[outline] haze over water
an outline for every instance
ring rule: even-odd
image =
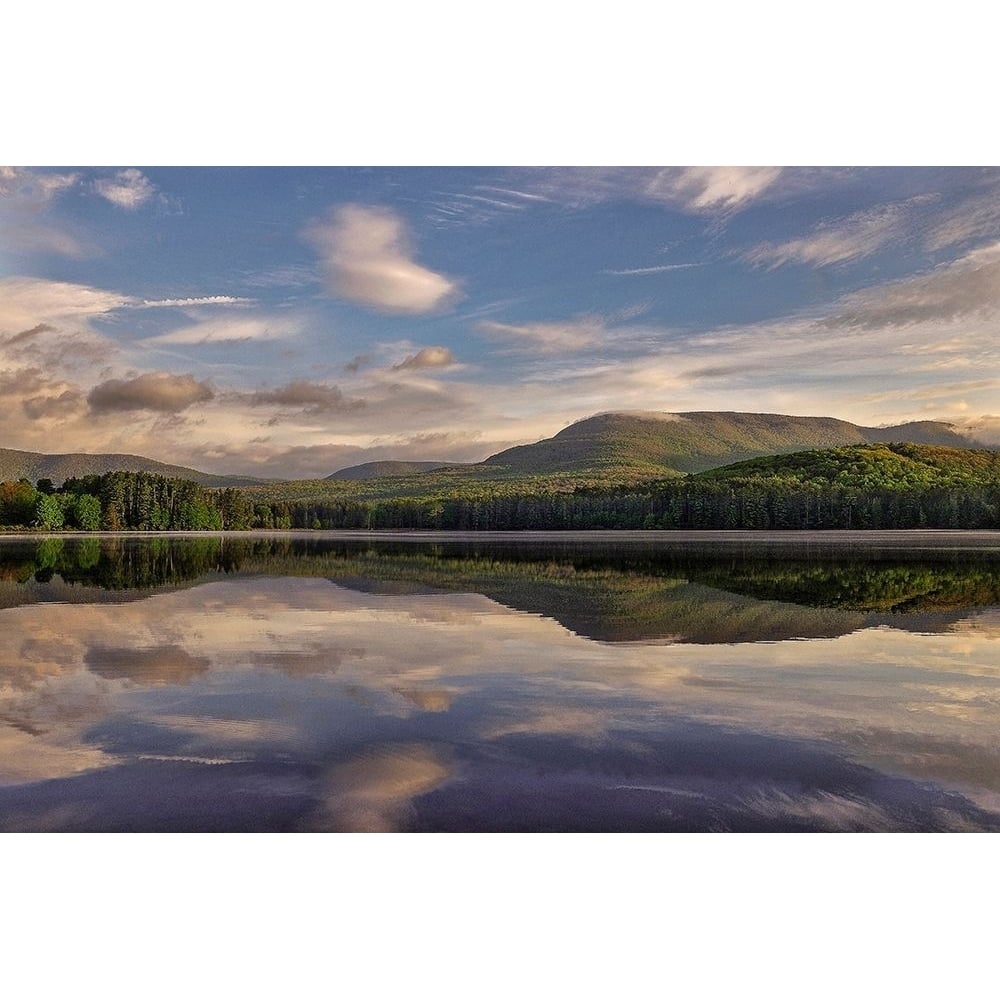
[[[1000,546],[991,537],[935,532],[931,548],[894,549],[895,539],[870,534],[866,549],[796,544],[765,534],[695,541],[678,536],[385,540],[317,535],[3,540],[0,551],[0,828],[16,830],[949,830],[1000,829],[1000,657]]]

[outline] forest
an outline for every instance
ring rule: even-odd
[[[33,484],[25,479],[0,483],[0,527],[11,530],[142,530],[356,529],[369,530],[801,529],[1000,528],[1000,453],[910,444],[847,446],[757,459],[688,476],[638,481],[537,475],[502,479],[425,475],[358,481],[324,481],[260,487],[215,489],[147,472],[115,472],[67,479],[60,487],[45,479]]]

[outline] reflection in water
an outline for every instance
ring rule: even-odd
[[[994,549],[907,553],[884,550],[842,556],[748,543],[738,546],[548,544],[510,540],[419,544],[245,536],[186,539],[97,538],[2,542],[0,552],[0,824],[3,829],[499,830],[1000,829],[1000,757],[995,736],[1000,715],[1000,559]]]

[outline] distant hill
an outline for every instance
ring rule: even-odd
[[[603,470],[653,476],[699,472],[762,456],[847,445],[897,441],[962,448],[976,448],[978,443],[958,433],[952,424],[932,420],[879,428],[860,426],[835,418],[756,413],[698,411],[681,413],[604,413],[572,424],[549,439],[508,449],[486,459],[476,468],[491,469],[502,468],[520,474],[568,473]]]
[[[0,448],[0,481],[26,478],[33,483],[42,478],[49,478],[57,485],[69,478],[114,471],[149,472],[171,478],[180,478],[193,481],[208,487],[234,487],[261,484],[267,480],[245,477],[212,475],[188,468],[170,465],[139,456],[124,454],[45,454]]]
[[[835,485],[844,489],[863,491],[885,485],[894,488],[924,489],[929,488],[957,489],[1000,485],[1000,452],[906,443],[856,445],[758,458],[699,473],[697,479],[740,483],[752,480],[779,480],[797,484]]]
[[[395,477],[421,474],[439,469],[452,467],[453,463],[418,461],[394,461],[390,460],[370,462],[341,469],[325,478],[343,480],[362,480],[386,477]]]

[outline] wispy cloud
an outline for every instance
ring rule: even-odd
[[[17,199],[24,204],[46,205],[59,195],[77,185],[80,180],[80,174],[75,172],[67,174],[40,173],[17,167],[0,167],[0,197]]]
[[[231,343],[243,341],[262,341],[283,339],[296,336],[302,330],[302,322],[298,317],[279,315],[238,315],[206,320],[146,339],[142,343],[158,345],[202,345],[214,343]]]
[[[111,177],[97,179],[94,183],[94,189],[98,195],[117,207],[130,211],[138,209],[152,198],[156,191],[155,185],[138,169],[129,168],[117,172]]]
[[[526,174],[532,184],[522,184],[546,198],[564,204],[580,207],[611,200],[626,200],[663,204],[691,214],[726,214],[742,209],[775,189],[786,173],[781,167],[748,166],[697,166],[660,168],[638,167],[596,167],[544,168]]]
[[[333,209],[325,219],[311,223],[303,234],[319,254],[326,273],[328,287],[332,294],[383,312],[411,314],[429,313],[445,308],[459,296],[457,281],[418,264],[414,259],[406,226],[399,216],[387,208],[349,204]]]
[[[679,168],[665,168],[651,177],[645,186],[644,192],[649,198],[676,204],[692,212],[730,211],[743,207],[760,196],[775,184],[782,172],[782,167],[758,166],[694,166]]]
[[[991,183],[984,185],[984,189],[942,212],[938,220],[926,234],[925,244],[928,250],[935,252],[975,241],[1000,239],[1000,185],[991,176]]]
[[[41,173],[13,167],[0,167],[0,246],[24,254],[42,253],[78,258],[86,256],[95,251],[90,241],[64,224],[59,225],[47,218],[50,208],[59,196],[80,185],[80,173]]]
[[[698,263],[679,263],[673,264],[624,269],[607,269],[601,272],[608,275],[621,276],[638,276],[665,273],[673,271],[700,267],[705,265]]]
[[[75,283],[54,281],[28,277],[0,278],[0,332],[16,333],[42,323],[55,324],[59,321],[81,321],[110,312],[129,303],[129,298],[118,293]]]
[[[601,317],[588,315],[565,321],[510,324],[484,320],[476,324],[477,330],[491,337],[497,337],[536,353],[554,353],[567,350],[574,351],[594,346],[602,342],[607,332],[605,320]]]
[[[852,214],[846,218],[825,222],[815,228],[809,235],[778,243],[760,243],[744,253],[742,257],[753,265],[775,268],[788,264],[802,264],[821,267],[864,258],[875,253],[904,234],[910,209],[917,203],[926,199],[916,199],[910,202],[891,204]]]
[[[969,253],[955,261],[924,274],[894,282],[848,296],[823,325],[834,327],[859,328],[868,330],[936,321],[949,321],[1000,312],[1000,242]]]

